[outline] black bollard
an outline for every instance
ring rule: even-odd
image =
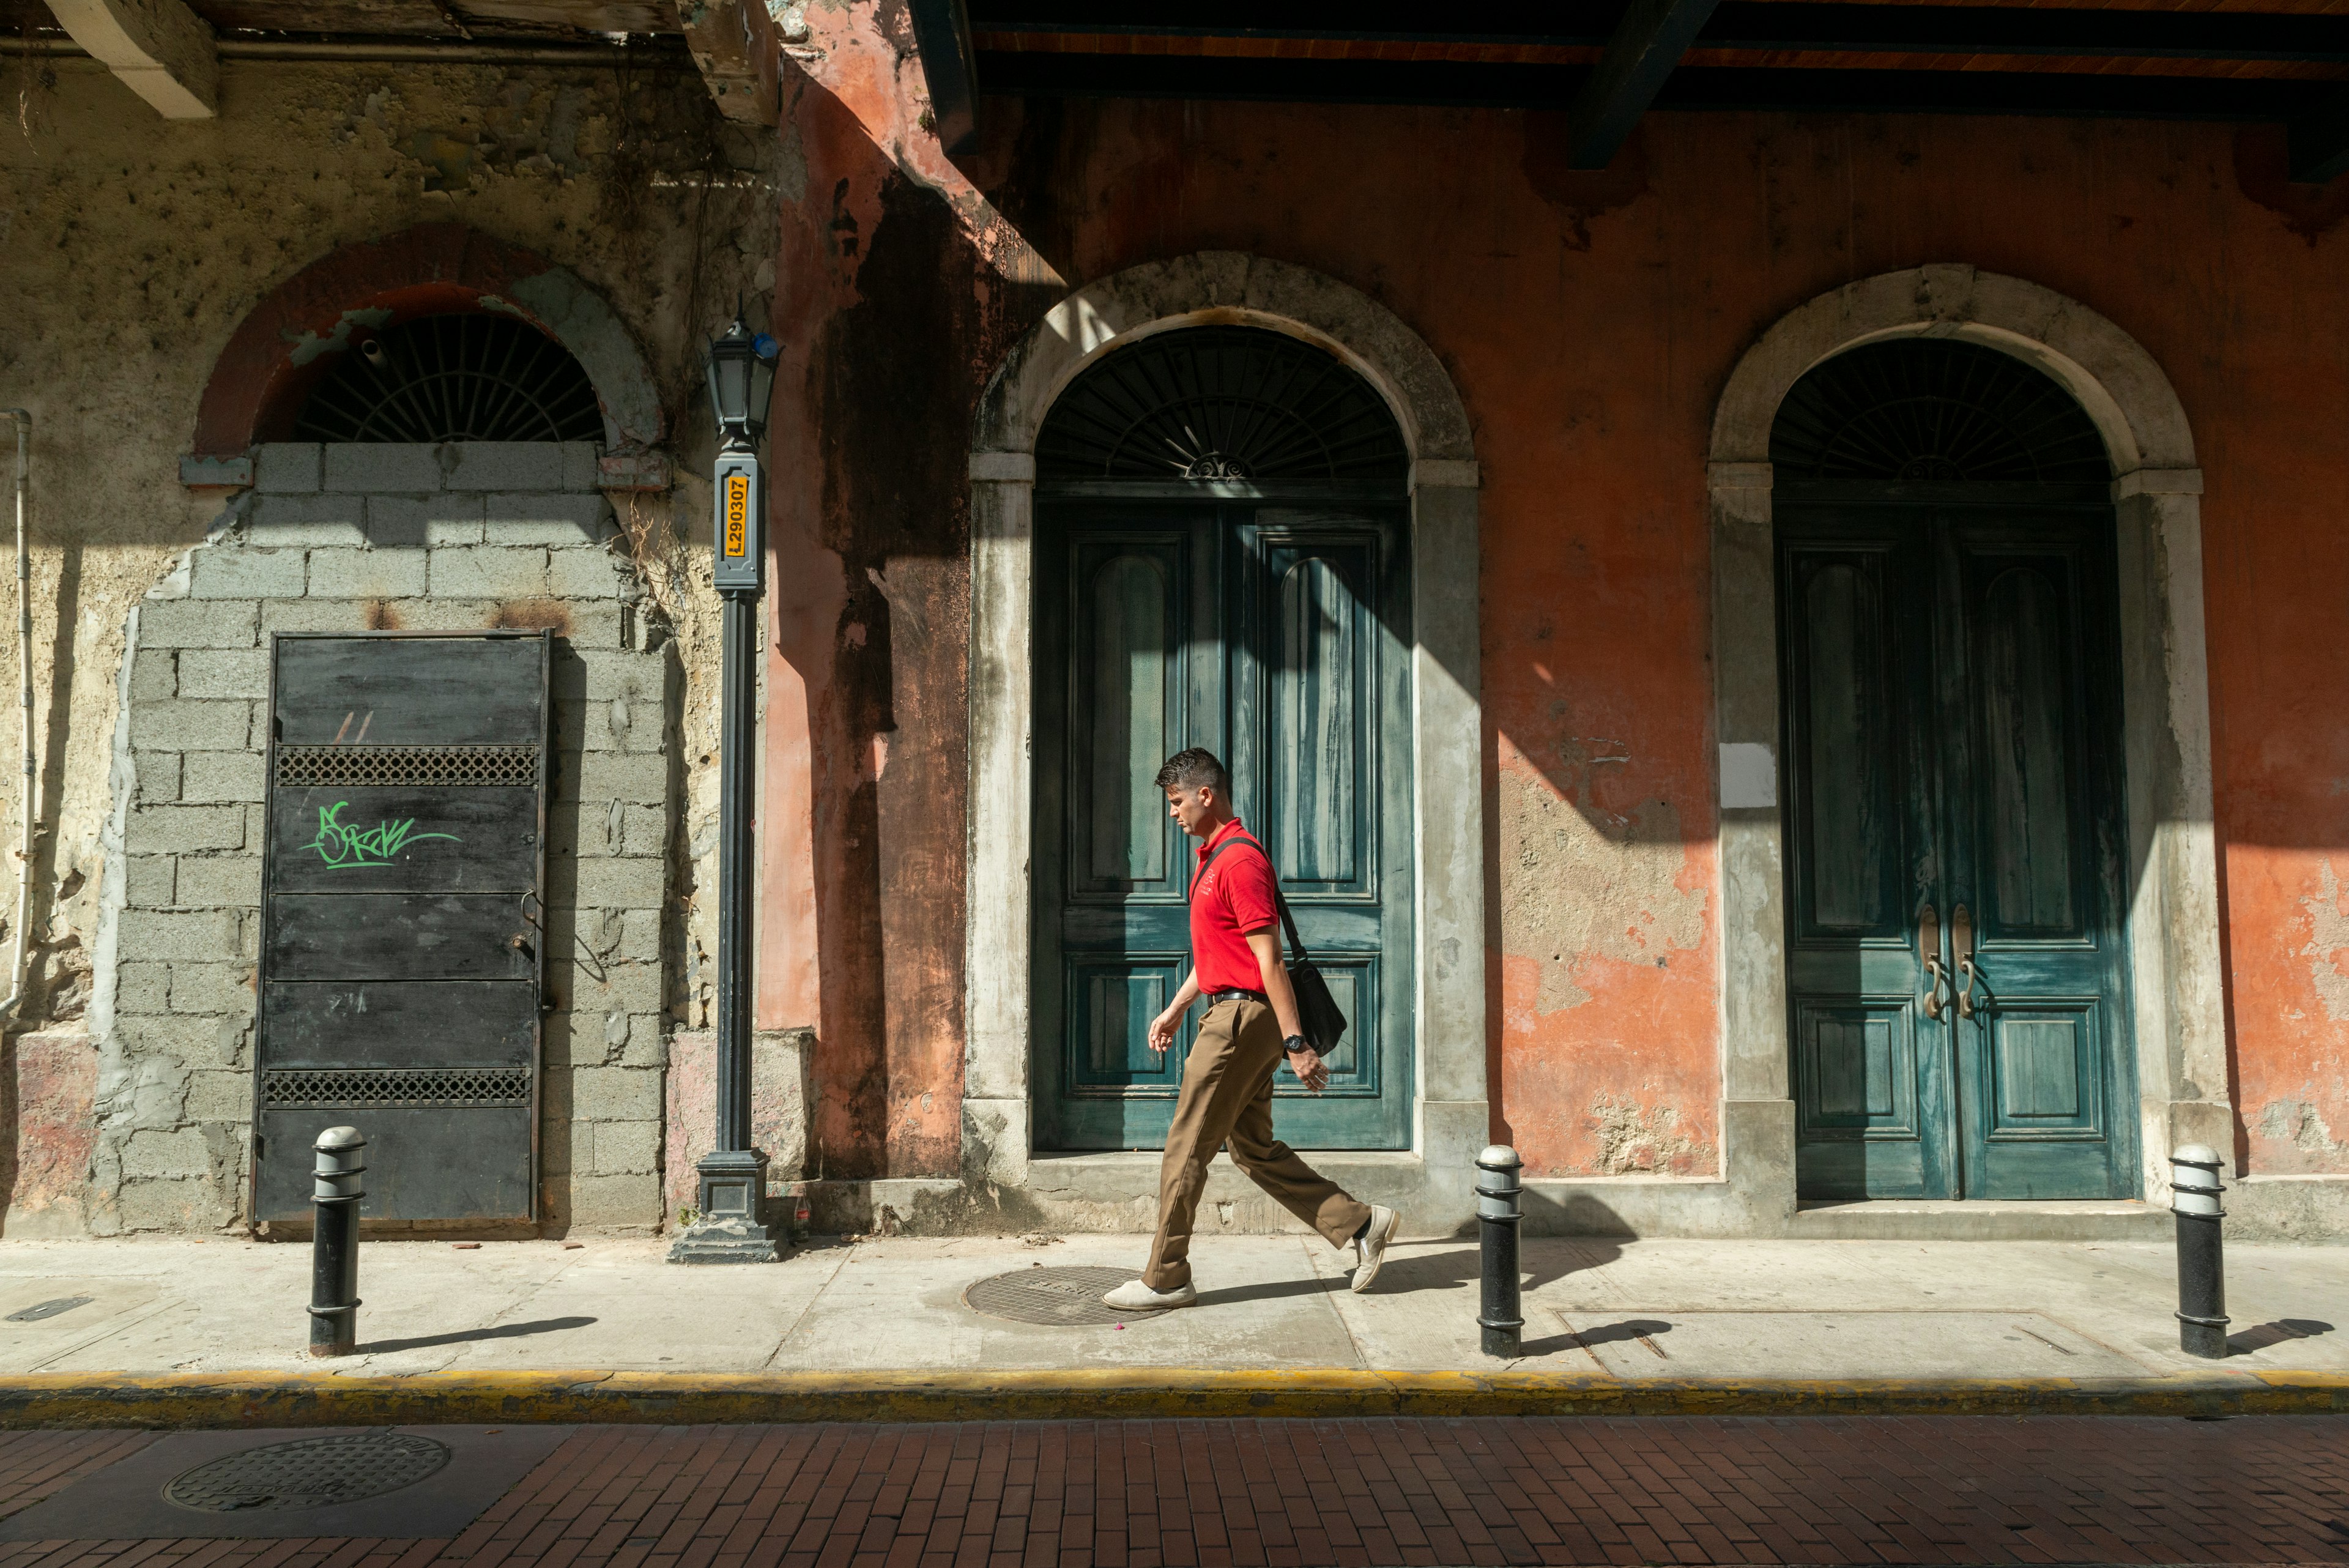
[[[1520,1355],[1521,1334],[1519,1243],[1521,1159],[1510,1147],[1490,1146],[1478,1156],[1477,1211],[1480,1223],[1482,1276],[1480,1324],[1483,1353],[1491,1357],[1516,1358]]]
[[[322,1131],[315,1144],[314,1192],[313,1293],[310,1315],[309,1355],[321,1357],[351,1355],[356,1347],[359,1208],[364,1193],[359,1180],[367,1138],[354,1127],[341,1127]]]
[[[2228,1355],[2222,1253],[2220,1158],[2209,1146],[2189,1145],[2173,1151],[2173,1195],[2179,1301],[2178,1312],[2181,1351],[2199,1357],[2221,1358]]]

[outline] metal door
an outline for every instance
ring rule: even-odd
[[[415,1220],[535,1219],[551,633],[278,635],[274,639],[257,1038],[254,1214],[263,1220],[307,1217],[312,1141],[326,1127],[352,1124],[368,1136],[366,1217]]]

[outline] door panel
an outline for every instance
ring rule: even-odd
[[[1804,1197],[2106,1197],[2132,1189],[2134,1131],[2109,1114],[2131,1091],[2121,932],[2122,781],[2109,514],[2102,510],[1883,504],[1785,506],[1778,522],[1785,717],[1790,995],[1798,1130],[1798,1189]],[[1962,1005],[1928,1012],[1919,918],[1930,906],[1940,926],[1932,949],[1950,971],[1970,951],[1975,971]]]
[[[2073,782],[2072,740],[2064,673],[2071,661],[2064,637],[2066,615],[2045,570],[2020,564],[2001,571],[1984,593],[1972,664],[1980,722],[1985,863],[1990,872],[1983,906],[1991,926],[2013,933],[2074,935],[2079,929],[2073,895],[2080,877],[2075,852],[2080,804]]]
[[[1921,630],[1906,612],[1909,587],[1927,566],[1920,541],[1867,514],[1827,514],[1783,530],[1780,566],[1787,701],[1789,949],[1799,1169],[1806,1196],[1948,1198],[1954,1179],[1953,1102],[1945,1035],[1919,1012],[1925,982],[1914,937],[1919,909],[1928,900],[1932,795],[1929,728],[1913,722],[1930,659]]]
[[[1996,1086],[1992,1137],[2094,1131],[2093,1121],[2083,1123],[2092,1110],[2096,1079],[2092,1004],[2062,1011],[2040,1009],[2028,1013],[2015,1007],[2000,1007],[1990,1021],[1992,1075]]]
[[[1393,521],[1267,506],[1235,528],[1238,634],[1235,637],[1230,691],[1236,805],[1272,848],[1299,932],[1351,1023],[1321,1095],[1308,1095],[1284,1066],[1276,1076],[1276,1127],[1288,1140],[1322,1147],[1400,1147],[1408,1146],[1409,980],[1413,950],[1409,774],[1388,762],[1407,756],[1405,635],[1409,613],[1402,529]]]
[[[1297,1147],[1406,1147],[1409,1123],[1411,900],[1409,779],[1388,760],[1406,757],[1408,574],[1398,518],[1222,504],[1152,506],[1048,502],[1040,506],[1038,604],[1059,607],[1037,625],[1036,1108],[1040,1147],[1152,1147],[1162,1144],[1193,1033],[1188,1026],[1163,1059],[1145,1046],[1146,1026],[1188,972],[1186,886],[1195,846],[1173,826],[1152,780],[1166,755],[1193,744],[1215,749],[1235,771],[1237,809],[1274,856],[1302,933],[1352,1025],[1330,1062],[1330,1089],[1308,1096],[1283,1067],[1276,1087],[1276,1131]]]
[[[1183,540],[1092,544],[1080,550],[1076,569],[1083,576],[1082,612],[1071,624],[1079,639],[1073,661],[1076,687],[1069,730],[1085,788],[1071,792],[1070,802],[1071,884],[1081,893],[1120,895],[1168,885],[1176,853],[1166,814],[1151,784],[1172,747],[1181,702],[1182,649],[1171,634],[1179,618]]]
[[[1265,752],[1269,845],[1292,894],[1353,888],[1361,875],[1370,826],[1360,811],[1363,756],[1369,737],[1361,723],[1355,699],[1368,688],[1366,606],[1330,555],[1342,553],[1359,583],[1370,576],[1361,548],[1299,556],[1294,548],[1275,552],[1279,587],[1273,606],[1279,656],[1268,672],[1270,742]]]
[[[1797,1011],[1795,1038],[1804,1168],[1816,1180],[1857,1192],[1921,1192],[1929,1189],[1928,1147],[1919,1127],[1917,1110],[1921,1085],[1914,1023],[1906,995],[1873,1001],[1808,1001]]]
[[[1806,834],[1799,928],[1806,937],[1878,938],[1905,942],[1908,910],[1900,876],[1910,835],[1897,751],[1898,729],[1884,720],[1898,710],[1899,628],[1892,618],[1889,580],[1895,571],[1891,549],[1864,547],[1800,551],[1792,561],[1804,613],[1797,625],[1798,720],[1806,783],[1797,811],[1806,825],[1832,825],[1832,831]]]
[[[1968,1196],[2003,1199],[2120,1196],[2134,1190],[2133,1126],[2116,1126],[2109,1108],[2128,1099],[2116,1086],[2132,1085],[2121,917],[2125,898],[2120,721],[2111,523],[2101,519],[1944,507],[1938,521],[1952,568],[1946,577],[1957,603],[1958,675],[1945,683],[1946,768],[1953,810],[1950,836],[1965,846],[1951,897],[1971,901],[1979,924],[1974,1015],[1951,1020],[1960,1059],[1968,1064],[1962,1103]]]
[[[1032,1002],[1038,1034],[1038,1122],[1044,1147],[1137,1147],[1162,1142],[1190,1041],[1187,1032],[1164,1056],[1146,1047],[1147,1026],[1187,972],[1187,928],[1184,892],[1192,854],[1153,782],[1166,756],[1193,744],[1220,746],[1220,649],[1215,628],[1218,540],[1193,519],[1163,511],[1132,517],[1127,527],[1071,526],[1051,560],[1040,560],[1038,627],[1037,910]]]
[[[1072,961],[1068,964],[1071,1085],[1079,1090],[1128,1091],[1144,1086],[1169,1093],[1179,1082],[1179,1054],[1172,1051],[1162,1055],[1146,1048],[1147,1027],[1178,988],[1187,964],[1177,955],[1158,955],[1155,961],[1138,955],[1132,962]]]

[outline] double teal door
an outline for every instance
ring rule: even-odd
[[[1163,1146],[1200,1008],[1163,1058],[1147,1048],[1147,1028],[1188,973],[1186,888],[1195,846],[1171,820],[1154,776],[1172,753],[1205,745],[1231,767],[1237,811],[1271,853],[1304,938],[1351,1023],[1322,1095],[1307,1095],[1284,1065],[1276,1083],[1275,1132],[1296,1147],[1407,1147],[1412,1083],[1413,917],[1408,670],[1410,573],[1400,507],[1043,500],[1038,504],[1033,1015],[1039,1147],[1123,1150]]]
[[[2122,923],[2127,855],[2111,512],[2103,507],[1878,502],[1781,505],[1778,521],[1791,1020],[1799,1191],[1804,1198],[2098,1199],[2135,1194],[2135,1106]]]

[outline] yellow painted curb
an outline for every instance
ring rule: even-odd
[[[817,1421],[907,1422],[1195,1417],[1565,1416],[2062,1415],[2197,1416],[2349,1413],[2349,1375],[2321,1373],[2187,1373],[2124,1379],[1623,1379],[1535,1372],[1247,1371],[1132,1368],[1110,1370],[719,1374],[573,1371],[366,1376],[321,1371],[130,1376],[41,1375],[0,1378],[0,1428],[188,1428],[533,1423],[723,1424]]]

